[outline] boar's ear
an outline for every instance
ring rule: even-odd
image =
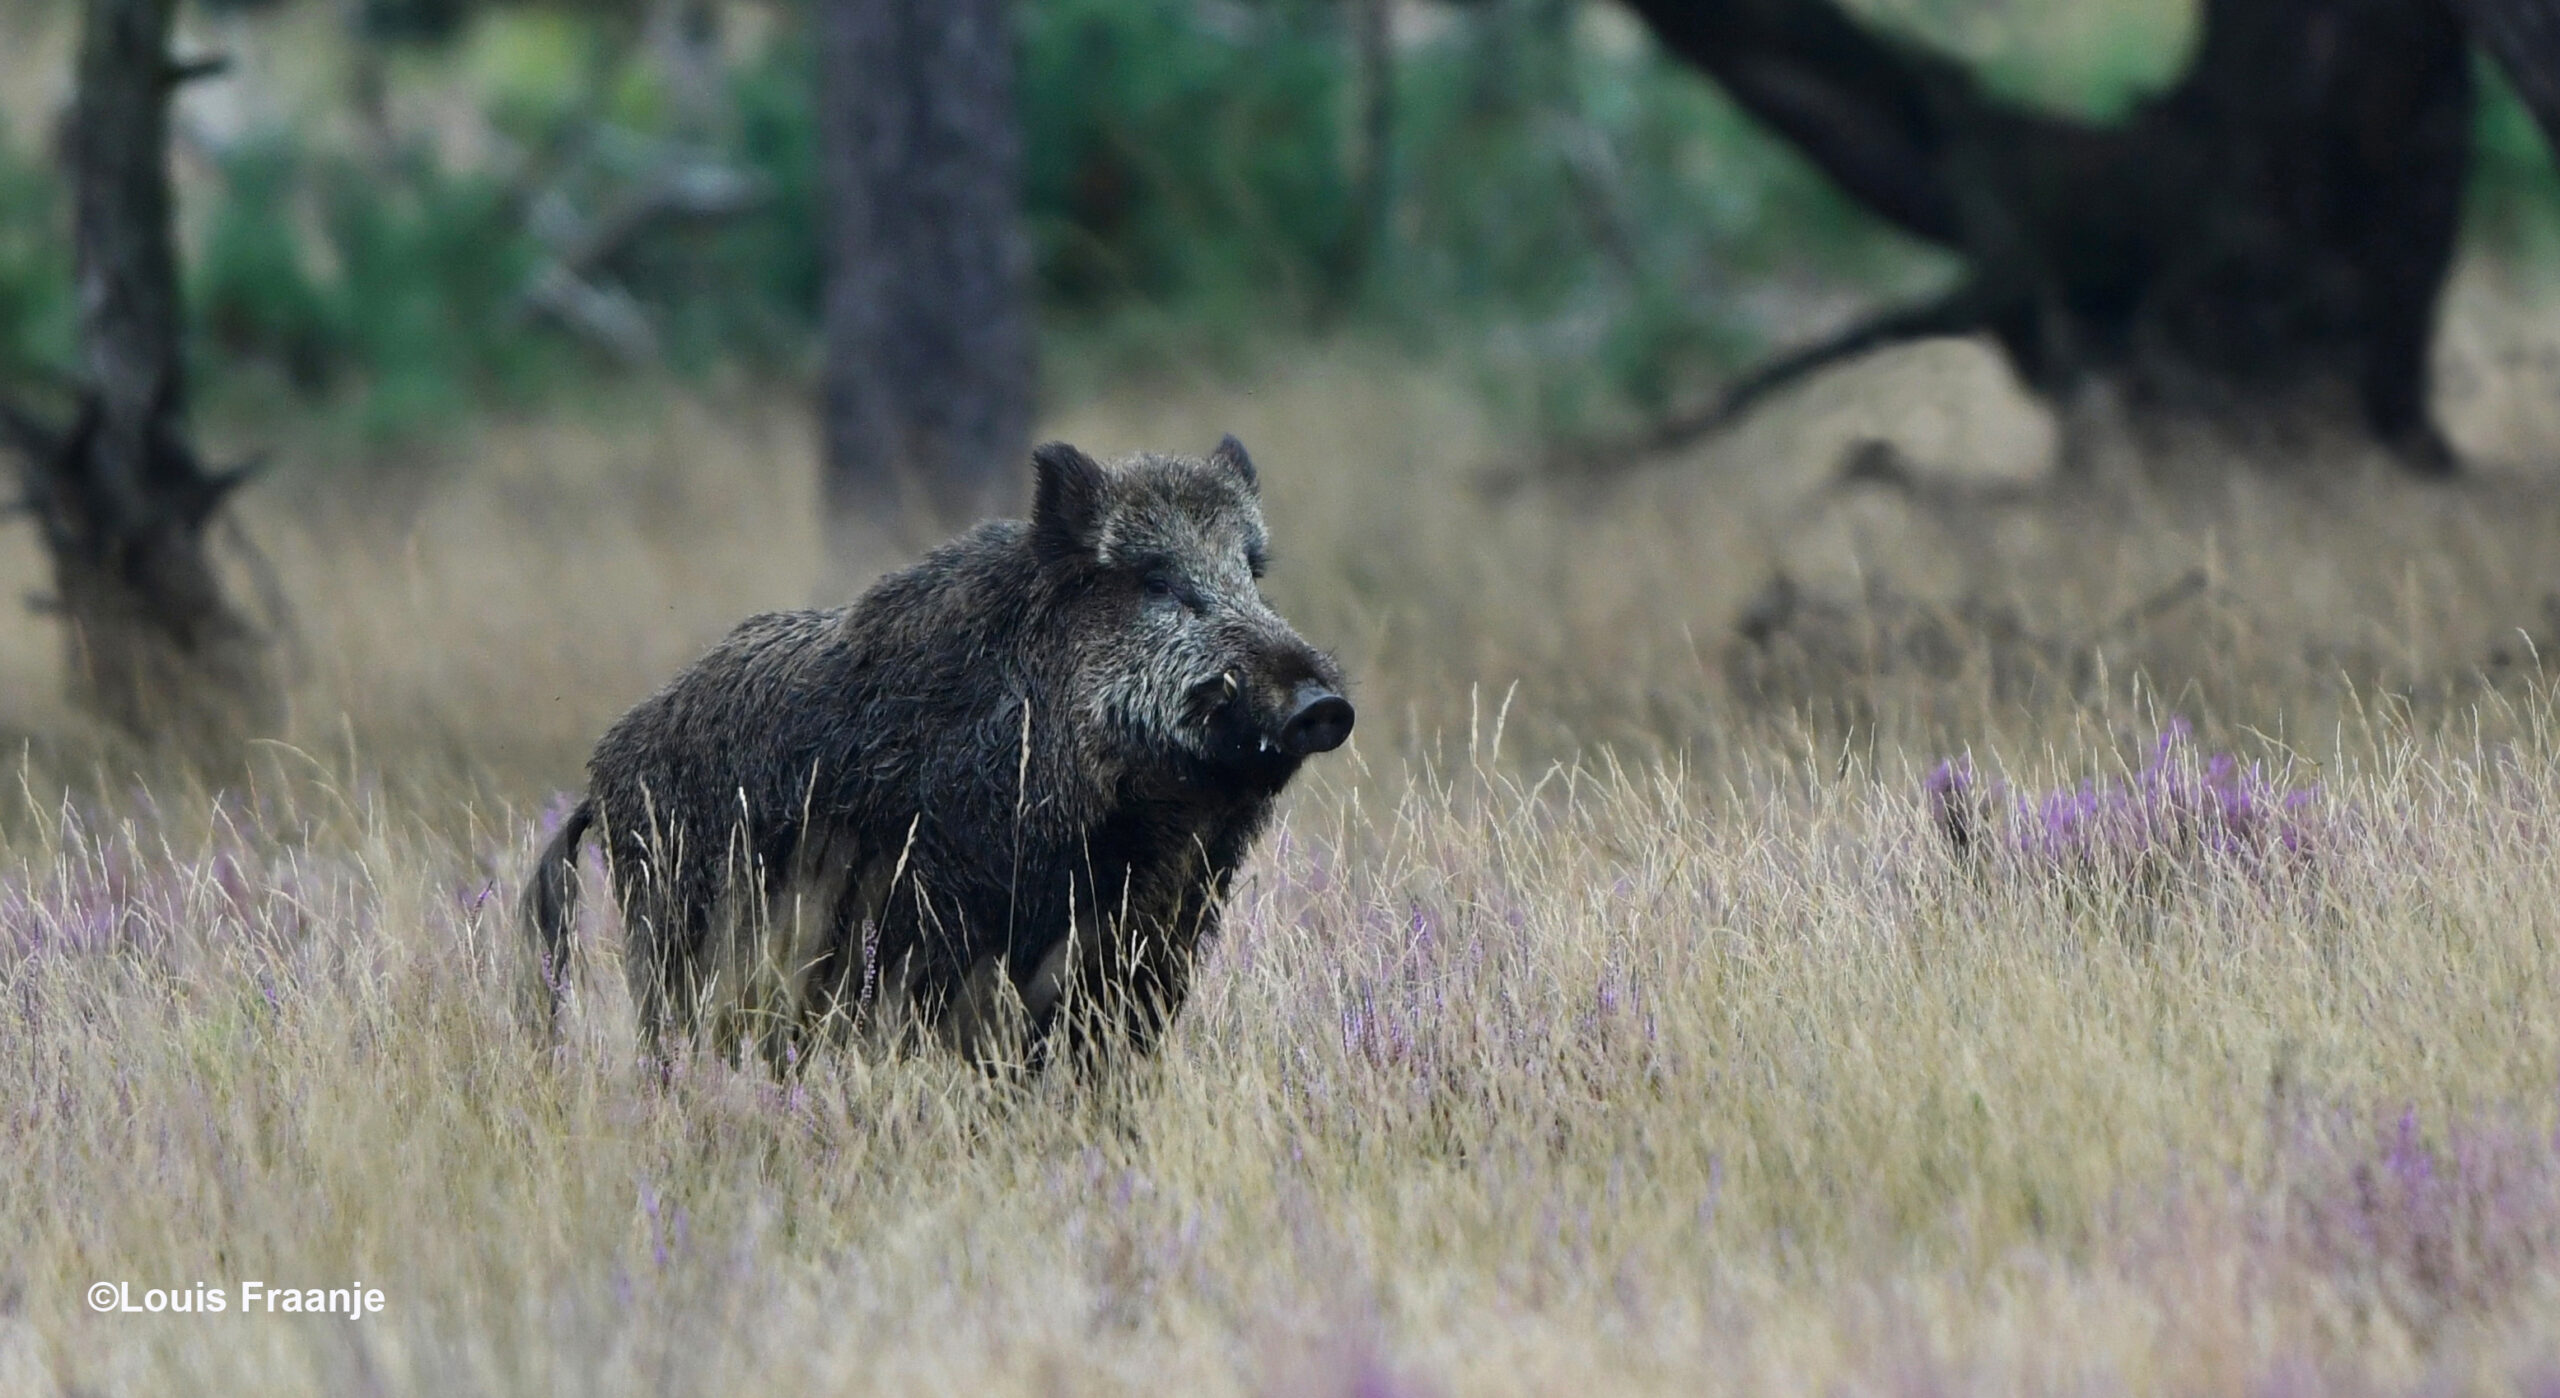
[[[1036,480],[1031,532],[1034,548],[1045,561],[1060,562],[1092,554],[1101,522],[1106,470],[1089,455],[1064,442],[1052,442],[1036,447],[1032,454]]]
[[[1229,470],[1239,477],[1248,491],[1258,494],[1258,473],[1243,445],[1233,434],[1225,436],[1209,457],[1210,464]]]

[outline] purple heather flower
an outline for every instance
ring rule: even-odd
[[[2260,767],[2220,753],[2197,757],[2189,724],[2178,718],[2161,731],[2148,762],[2126,778],[2088,781],[2044,793],[2017,792],[2000,782],[1981,782],[1967,760],[1941,761],[1922,783],[1932,821],[1959,857],[1998,856],[2028,868],[2150,877],[2177,867],[2217,861],[2256,875],[2271,875],[2312,855],[2321,823],[2319,788],[2287,786]]]

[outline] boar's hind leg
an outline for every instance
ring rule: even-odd
[[[1050,995],[1031,1023],[1030,1064],[1035,1072],[1062,1056],[1085,1076],[1117,1056],[1151,1057],[1187,995],[1193,957],[1190,947],[1166,938],[1159,929],[1146,926],[1107,925],[1088,933],[1080,927],[1073,945],[1062,943],[1032,982],[1036,988],[1053,976],[1064,992]],[[1066,965],[1052,968],[1063,952]]]
[[[711,965],[700,983],[689,987],[704,1015],[713,1045],[724,1058],[741,1059],[751,1050],[778,1072],[792,1069],[802,1056],[814,1006],[821,1000],[835,929],[851,877],[852,855],[838,841],[807,841],[779,879],[762,876],[749,859],[737,861],[711,914],[708,941]]]

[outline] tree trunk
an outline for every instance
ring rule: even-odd
[[[1019,498],[1032,411],[1033,351],[1025,245],[1019,215],[1021,150],[1015,115],[1013,34],[1008,0],[824,0],[818,10],[829,262],[824,311],[823,415],[827,501],[836,518],[840,561],[858,572],[874,564],[844,554],[877,539],[909,550]]]
[[[1373,272],[1387,241],[1394,196],[1393,149],[1396,75],[1392,25],[1393,0],[1350,0],[1350,15],[1357,98],[1354,215],[1349,255],[1343,259],[1343,293],[1357,293]]]
[[[2115,382],[2136,410],[2239,427],[2341,422],[2380,441],[2418,471],[2446,472],[2454,460],[2428,414],[2427,346],[2456,231],[2473,95],[2462,29],[2441,0],[2207,0],[2198,51],[2181,83],[2118,126],[2101,126],[2035,112],[1988,97],[1959,64],[1865,30],[1827,0],[1629,0],[1671,51],[1700,67],[1877,215],[1967,258],[1968,277],[1943,303],[1886,317],[1749,381],[1750,395],[1882,339],[1989,330],[2035,392],[2065,402],[2094,380]]]
[[[167,53],[174,0],[88,0],[66,154],[73,191],[85,381],[82,407],[72,428],[49,432],[18,411],[7,415],[23,455],[26,502],[50,549],[59,609],[66,620],[71,698],[82,707],[140,737],[200,748],[275,726],[283,706],[266,636],[229,605],[205,548],[205,532],[241,474],[207,472],[184,440],[181,310],[174,252],[167,141],[167,98],[184,75]]]

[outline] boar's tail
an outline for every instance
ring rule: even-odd
[[[546,1034],[556,1033],[558,1013],[570,980],[573,951],[571,929],[580,887],[576,863],[579,844],[595,819],[592,799],[574,806],[540,856],[522,896],[521,913],[530,950],[528,982],[524,988],[528,1022],[541,1026]]]

